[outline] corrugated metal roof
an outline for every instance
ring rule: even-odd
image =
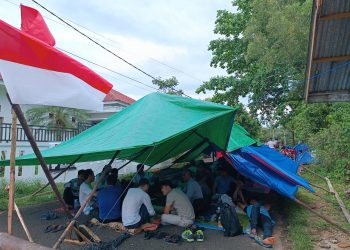
[[[350,0],[314,0],[313,8],[310,39],[309,52],[309,62],[305,89],[306,99],[309,102],[349,101],[350,101]]]

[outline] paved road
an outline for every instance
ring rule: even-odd
[[[153,239],[147,240],[143,240],[143,234],[133,236],[125,241],[119,248],[121,250],[137,250],[150,249],[155,250],[166,249],[170,250],[175,249],[200,249],[204,250],[235,249],[263,249],[246,236],[241,236],[230,238],[223,237],[222,232],[207,230],[205,232],[205,242],[195,242],[191,243],[183,242],[179,245],[170,244],[162,240]],[[43,231],[49,224],[65,224],[66,221],[63,215],[58,219],[51,221],[44,221],[40,220],[40,215],[46,211],[49,211],[58,207],[58,203],[49,203],[38,206],[34,206],[21,209],[23,216],[35,242],[47,246],[53,246],[54,242],[58,239],[60,232],[56,233],[43,233]],[[119,234],[112,230],[99,227],[94,227],[93,230],[104,241],[112,240],[119,235]],[[26,239],[26,236],[18,221],[17,217],[15,217],[14,224],[14,235]],[[5,232],[7,231],[7,214],[0,214],[0,231]],[[173,226],[165,226],[160,230],[173,234],[181,234],[181,229]],[[80,247],[63,243],[60,249],[80,249]],[[82,217],[81,222],[87,219]]]

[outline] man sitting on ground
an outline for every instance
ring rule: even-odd
[[[149,189],[149,183],[147,179],[141,179],[139,183],[139,188],[130,188],[127,193],[124,199],[122,206],[122,221],[124,226],[129,229],[135,229],[135,233],[138,233],[145,229],[153,226],[153,224],[150,224],[150,217],[155,215],[155,211],[152,205],[150,197],[147,193]]]
[[[91,193],[92,192],[92,188],[91,183],[94,182],[95,178],[94,172],[90,169],[88,169],[84,171],[85,175],[85,181],[80,185],[79,196],[79,201],[81,206],[84,205],[87,199]],[[93,208],[95,202],[92,198],[87,206],[86,206],[83,211],[85,215],[89,215]]]
[[[63,198],[69,209],[73,209],[74,207],[75,200],[79,201],[79,193],[80,185],[84,182],[85,178],[84,170],[79,170],[78,173],[78,177],[73,179],[68,182],[64,184],[64,189]]]
[[[142,164],[138,164],[137,167],[137,173],[134,177],[133,179],[133,183],[137,185],[140,181],[142,179],[147,179],[150,185],[154,184],[153,183],[153,176],[151,172],[145,172],[144,169],[144,165]]]
[[[195,212],[196,216],[201,212],[205,210],[205,204],[201,187],[192,177],[192,173],[190,170],[186,170],[183,174],[183,179],[186,183],[186,185],[184,189],[184,191],[192,204]]]
[[[187,227],[192,225],[195,219],[195,215],[193,207],[188,197],[181,190],[177,189],[173,189],[173,184],[169,181],[165,181],[161,185],[161,189],[162,193],[166,196],[166,205],[164,209],[164,212],[161,217],[161,223],[164,225],[170,225],[168,224],[176,225],[182,227]]]
[[[275,243],[275,239],[272,235],[272,233],[273,227],[275,223],[272,219],[269,212],[271,206],[270,204],[260,205],[257,201],[253,200],[252,200],[250,205],[245,205],[241,203],[238,203],[238,205],[247,215],[249,219],[250,223],[251,232],[251,236],[255,238],[257,237],[257,228],[258,226],[263,229],[263,239],[262,243],[266,245],[267,246],[271,246]]]
[[[121,221],[121,198],[122,190],[120,185],[116,185],[118,181],[118,176],[114,174],[107,175],[107,186],[98,191],[97,196],[97,201],[99,208],[99,220],[101,223],[105,223]]]

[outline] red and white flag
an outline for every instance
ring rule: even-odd
[[[0,20],[0,71],[9,94],[13,103],[18,104],[31,104],[59,106],[90,110],[102,110],[103,106],[103,100],[106,95],[112,89],[112,85],[106,80],[82,64],[53,47],[55,41],[39,12],[34,9],[25,6],[21,6],[22,14],[22,31]]]

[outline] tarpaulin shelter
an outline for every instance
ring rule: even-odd
[[[314,191],[310,186],[308,182],[297,174],[298,165],[294,161],[275,150],[263,145],[261,146],[248,146],[228,153],[229,158],[236,170],[244,176],[255,182],[256,182],[263,186],[270,188],[279,193],[290,198],[293,198],[298,189],[299,185],[314,193]]]
[[[232,127],[228,144],[226,152],[227,151],[231,151],[236,150],[245,146],[254,145],[261,145],[261,144],[258,140],[251,138],[249,132],[244,129],[243,127],[236,123],[232,125]],[[176,160],[177,163],[182,162],[189,162],[195,159],[207,149],[208,149],[210,146],[212,151],[221,150],[217,148],[216,149],[215,145],[210,145],[210,143],[208,142],[203,142],[184,154]]]
[[[291,159],[277,151],[261,144],[258,140],[252,138],[248,132],[243,127],[238,124],[234,124],[231,131],[230,138],[227,148],[227,154],[229,162],[233,165],[238,172],[247,178],[263,186],[271,189],[292,199],[297,191],[299,186],[301,186],[314,193],[308,182],[297,174],[298,164]],[[178,159],[177,162],[184,162],[196,159],[206,148],[211,147],[209,143],[206,142],[189,151]],[[215,151],[215,146],[214,144],[212,150]]]
[[[294,146],[294,148],[296,155],[295,160],[298,165],[305,165],[313,163],[315,159],[311,153],[310,147],[305,144],[301,143],[300,143]]]
[[[55,147],[42,151],[43,156],[48,164],[68,164],[74,162],[83,162],[110,159],[118,152],[117,159],[129,159],[152,166],[189,150],[199,144],[208,141],[225,151],[227,146],[236,108],[229,107],[224,105],[187,98],[157,93],[153,93],[148,95],[116,114],[67,141],[62,143]],[[16,165],[36,165],[38,161],[34,154],[31,154],[16,158]],[[1,161],[0,166],[9,165],[9,161]]]

